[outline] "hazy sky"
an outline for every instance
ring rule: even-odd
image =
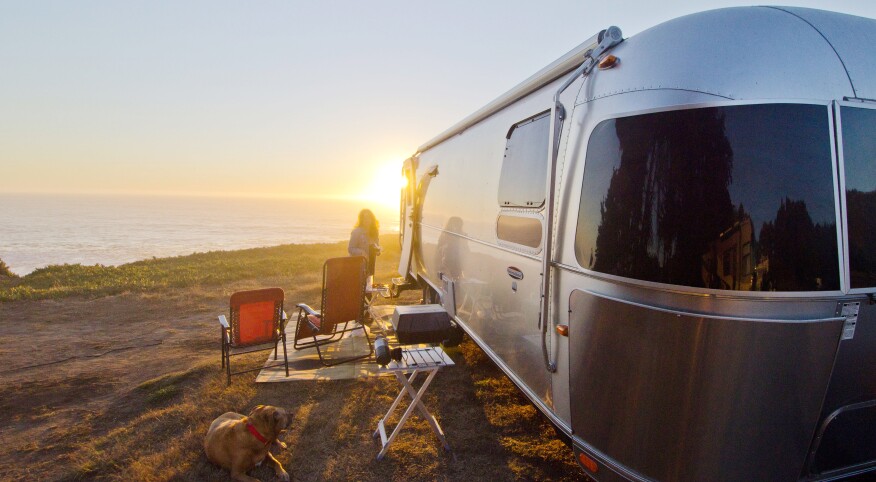
[[[707,0],[666,2],[642,1],[461,1],[165,2],[12,2],[0,0],[0,192],[106,192],[289,196],[358,196],[368,191],[392,192],[400,162],[420,145],[609,25],[619,25],[626,37],[673,17],[708,9],[740,5],[746,2]],[[876,17],[876,0],[797,0],[794,4]]]

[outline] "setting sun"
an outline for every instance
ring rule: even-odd
[[[377,203],[387,207],[398,207],[400,192],[404,185],[405,180],[401,175],[402,161],[390,161],[382,164],[374,170],[373,176],[370,182],[365,189],[360,195],[361,199]]]

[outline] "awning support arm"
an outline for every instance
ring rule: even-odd
[[[560,101],[561,94],[579,78],[588,76],[604,53],[611,48],[620,43],[623,39],[621,30],[617,26],[612,26],[598,34],[598,45],[585,53],[583,63],[567,78],[554,95],[553,100],[551,123],[552,127],[552,133],[549,143],[549,162],[547,178],[546,203],[546,219],[543,236],[544,241],[542,269],[542,283],[539,318],[538,325],[541,331],[542,351],[546,369],[552,373],[557,370],[556,362],[551,359],[547,344],[547,335],[550,317],[551,265],[553,261],[553,239],[555,212],[556,167],[557,167],[560,139],[566,114],[564,106]]]

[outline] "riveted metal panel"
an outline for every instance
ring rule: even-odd
[[[784,7],[776,7],[799,17],[821,33],[842,61],[854,89],[855,96],[861,98],[876,99],[876,62],[873,48],[876,44],[876,20],[856,16],[839,14],[815,9]]]

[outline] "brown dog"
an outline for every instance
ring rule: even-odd
[[[270,454],[270,448],[275,445],[285,449],[285,444],[277,440],[281,432],[286,429],[290,422],[290,418],[285,410],[279,407],[258,405],[247,417],[230,411],[220,416],[212,422],[205,439],[204,446],[208,459],[215,464],[230,470],[233,480],[252,482],[259,480],[245,474],[264,461],[274,468],[277,477],[282,481],[287,482],[291,479],[280,463]]]

